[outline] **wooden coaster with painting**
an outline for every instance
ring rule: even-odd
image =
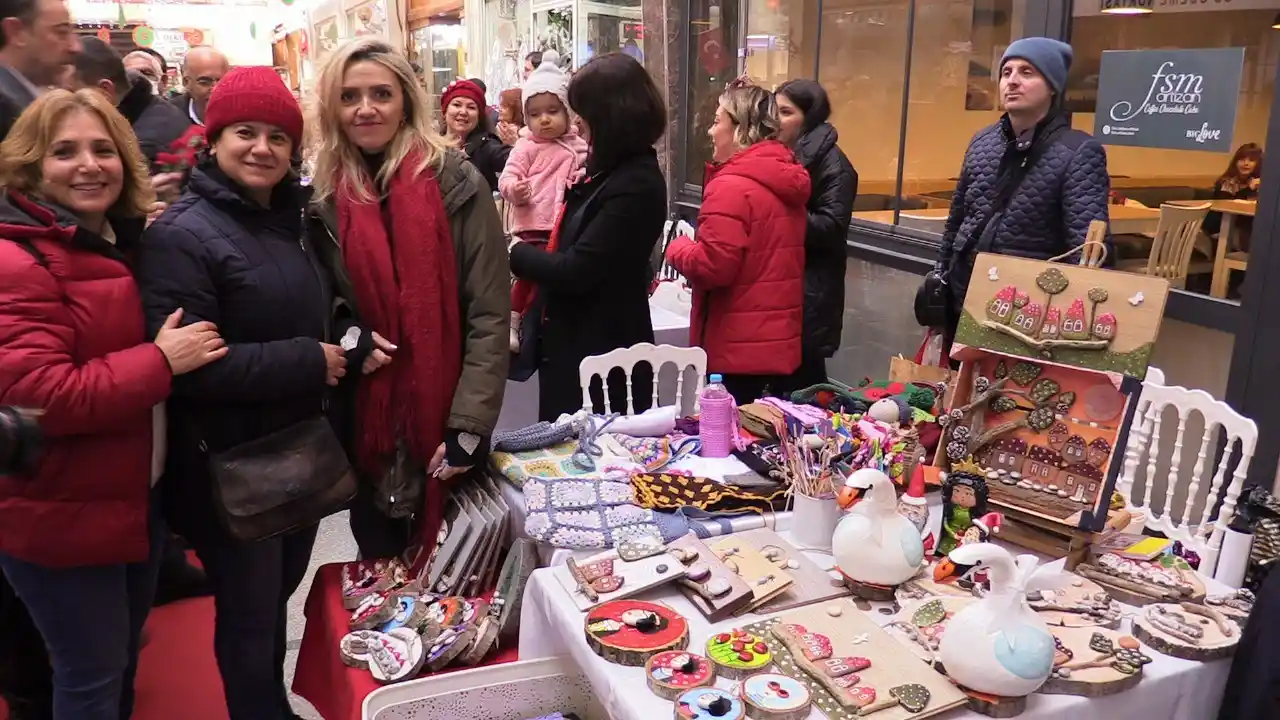
[[[680,695],[675,701],[674,720],[742,720],[745,716],[745,707],[741,698],[726,690],[714,687],[692,689]]]
[[[665,699],[674,701],[682,694],[691,689],[713,685],[717,677],[713,666],[708,658],[682,650],[660,652],[649,658],[645,665],[646,681],[649,688],[654,694]]]
[[[416,632],[428,615],[430,602],[414,595],[403,595],[389,599],[394,611],[392,616],[377,628],[381,632],[385,633],[398,628],[405,627],[412,629]]]
[[[394,617],[399,607],[395,599],[383,591],[367,595],[352,613],[349,622],[349,629],[353,631],[358,630],[372,630],[383,625]]]
[[[475,621],[476,632],[473,640],[464,652],[457,658],[457,662],[464,666],[473,666],[479,663],[497,643],[499,631],[498,616],[498,608],[489,605],[483,600],[474,600],[473,604],[477,615]]]
[[[789,676],[776,673],[759,673],[742,680],[740,693],[745,705],[747,717],[756,720],[806,720],[809,716],[812,703],[811,693],[803,683]]]
[[[857,609],[851,599],[840,600],[793,610],[783,616],[745,625],[745,631],[766,636],[777,670],[804,683],[809,688],[814,706],[830,720],[850,720],[874,711],[876,720],[901,720],[930,717],[965,704],[965,697],[949,680],[918,659],[905,647],[887,634],[869,617]]]
[[[1234,653],[1241,637],[1241,629],[1237,623],[1212,607],[1183,602],[1178,604],[1164,603],[1147,605],[1132,621],[1134,635],[1143,643],[1160,653],[1188,660],[1207,661],[1230,656]]]
[[[711,660],[720,676],[735,679],[740,679],[763,670],[772,662],[772,656],[770,648],[763,638],[740,629],[713,635],[707,640],[706,647],[707,657]]]
[[[415,677],[423,665],[426,656],[421,638],[412,629],[400,628],[387,633],[376,633],[374,638],[369,642],[369,671],[378,683],[387,684],[404,681]]]
[[[1090,697],[1100,697],[1125,691],[1137,685],[1143,677],[1143,668],[1153,660],[1143,652],[1138,640],[1131,636],[1096,627],[1049,627],[1055,639],[1054,670],[1037,692],[1048,694],[1063,694]]]
[[[395,582],[393,567],[398,562],[394,560],[374,560],[372,561],[357,561],[343,564],[341,568],[342,595],[344,609],[353,611],[371,594],[385,590]]]
[[[605,603],[590,610],[583,621],[587,643],[595,653],[610,662],[628,666],[643,667],[650,657],[662,651],[686,649],[689,637],[688,621],[667,606],[636,600],[625,599]]]
[[[340,657],[344,665],[358,669],[365,670],[369,669],[369,662],[370,644],[376,640],[377,632],[366,630],[360,630],[346,634],[340,642]]]
[[[1120,604],[1097,583],[1072,573],[1060,573],[1056,575],[1038,575],[1031,582],[1035,589],[1028,589],[1027,597],[1030,607],[1050,626],[1074,628],[1102,627],[1114,630],[1119,627],[1122,615]]]
[[[754,599],[753,590],[694,534],[690,533],[669,543],[669,552],[686,567],[685,577],[678,581],[680,592],[712,623],[719,622],[752,603]]]

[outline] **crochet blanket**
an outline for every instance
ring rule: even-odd
[[[579,550],[612,548],[626,539],[659,536],[665,544],[686,534],[693,528],[683,515],[659,513],[635,505],[635,495],[630,483],[603,478],[530,478],[524,484],[526,508],[525,532],[532,539],[558,547]]]

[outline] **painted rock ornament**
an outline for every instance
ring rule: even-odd
[[[792,677],[775,673],[758,673],[747,678],[741,683],[740,693],[745,703],[747,716],[754,719],[765,720],[803,720],[809,716],[812,700],[811,693],[805,685]]]
[[[712,686],[716,679],[715,671],[710,661],[705,657],[685,651],[666,651],[651,656],[645,665],[646,681],[650,690],[660,697],[673,701],[682,694],[691,689]]]
[[[772,662],[772,654],[768,645],[761,637],[736,629],[730,632],[713,635],[707,642],[707,655],[715,665],[718,674],[727,678],[739,679],[758,671]]]
[[[675,701],[674,719],[679,720],[743,720],[746,716],[743,701],[734,694],[719,688],[698,688],[683,693]]]

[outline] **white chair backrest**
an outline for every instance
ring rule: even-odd
[[[1143,380],[1144,385],[1166,385],[1164,372],[1160,369],[1153,366],[1149,366],[1144,381]]]
[[[706,373],[707,357],[705,351],[698,347],[682,347],[641,343],[636,345],[585,358],[581,361],[579,371],[584,410],[592,412],[590,392],[591,382],[595,376],[600,376],[607,411],[619,412],[617,408],[607,407],[609,400],[609,373],[616,368],[620,368],[626,373],[627,399],[626,415],[635,414],[632,379],[634,367],[641,362],[648,363],[653,369],[652,398],[651,407],[659,407],[659,377],[662,367],[673,363],[677,370],[675,388],[675,405],[682,410],[687,407],[692,407],[693,412],[697,412],[697,398],[703,386]],[[693,368],[695,379],[691,388],[686,387],[685,378],[687,368]]]
[[[1148,261],[1147,274],[1153,277],[1164,277],[1177,287],[1184,287],[1195,242],[1211,204],[1205,203],[1194,206],[1161,205],[1160,217]]]
[[[1257,439],[1257,425],[1203,391],[1145,383],[1129,434],[1122,473],[1116,488],[1142,517],[1137,532],[1146,526],[1182,543],[1200,555],[1202,574],[1213,578],[1227,527],[1233,516],[1254,452]],[[1183,456],[1189,418],[1193,411],[1203,417],[1203,435],[1192,467],[1183,469]],[[1172,445],[1167,453],[1161,441],[1165,413],[1168,408],[1177,414],[1178,422]],[[1218,426],[1226,436],[1226,445],[1206,491],[1202,493],[1206,468],[1211,466],[1218,447]],[[1134,484],[1140,470],[1144,477],[1141,501],[1135,495]],[[1153,491],[1163,489],[1160,513],[1152,508]],[[1227,488],[1216,519],[1210,522],[1225,482]],[[1238,454],[1239,460],[1229,481],[1226,477],[1232,457]],[[1201,501],[1204,507],[1196,523],[1192,511]]]

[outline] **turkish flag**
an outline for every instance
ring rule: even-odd
[[[728,68],[730,61],[724,46],[722,27],[716,27],[699,33],[699,62],[708,75],[717,75],[723,72]]]

